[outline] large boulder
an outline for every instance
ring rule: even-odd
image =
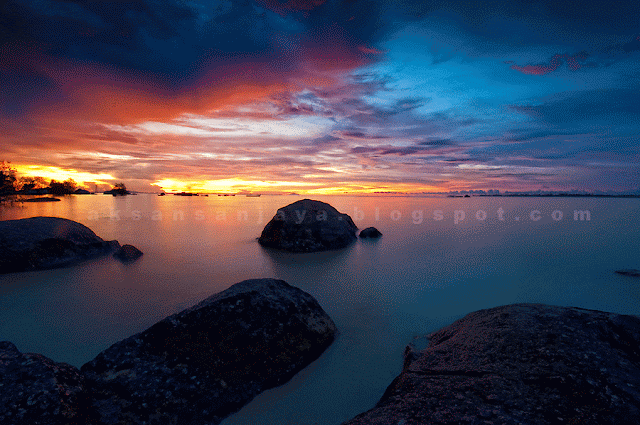
[[[92,423],[89,411],[83,384],[84,380],[78,369],[65,363],[57,363],[39,354],[21,353],[11,342],[0,342],[0,423],[4,425],[22,425],[26,424],[41,425],[78,425]]]
[[[34,217],[17,220],[0,221],[0,273],[5,273],[47,269],[66,266],[94,257],[110,253],[120,248],[120,244],[116,241],[105,241],[84,225],[67,219],[51,217]]]
[[[419,351],[407,346],[403,372],[393,381],[375,407],[346,423],[350,425],[363,424],[557,424],[601,424],[640,423],[640,317],[573,308],[556,307],[537,304],[517,304],[475,312],[430,335],[427,348]]]
[[[311,295],[280,280],[260,279],[243,281],[218,294],[212,296],[193,307],[166,318],[144,331],[113,345],[82,367],[93,402],[103,424],[136,424],[146,423],[169,424],[217,424],[226,416],[238,410],[262,391],[282,384],[318,357],[333,342],[336,326]]]
[[[329,204],[314,200],[304,199],[291,204],[280,209],[269,223],[264,228],[258,240],[262,246],[294,252],[313,252],[339,249],[347,246],[355,240],[357,228],[350,216],[339,212]]]

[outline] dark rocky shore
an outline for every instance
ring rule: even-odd
[[[118,241],[105,241],[99,237],[89,228],[79,223],[67,219],[51,217],[35,217],[17,220],[0,221],[0,274],[6,273],[48,269],[67,266],[92,258],[116,252],[121,248]]]
[[[334,341],[336,326],[312,296],[280,280],[260,279],[241,282],[218,294],[211,296],[197,305],[167,318],[140,333],[115,344],[78,369],[65,364],[59,364],[37,354],[22,354],[9,342],[0,343],[0,424],[70,424],[74,423],[113,424],[217,424],[226,416],[238,410],[262,391],[282,384],[318,357]]]
[[[320,355],[334,339],[336,326],[311,296],[281,281],[264,279],[241,282],[187,310],[167,318],[143,332],[113,345],[80,369],[33,354],[22,354],[9,342],[0,342],[0,424],[214,424],[238,410],[261,391],[285,382]],[[406,347],[403,372],[391,383],[375,407],[344,424],[370,424],[605,424],[638,423],[640,419],[640,317],[584,309],[533,304],[515,304],[475,312]]]
[[[0,342],[0,424],[64,425],[83,425],[93,423],[89,401],[84,386],[84,377],[76,367],[63,363],[57,363],[46,357],[38,354],[21,353],[11,342]]]
[[[357,239],[356,235],[357,227],[349,215],[340,213],[330,205],[319,201],[304,199],[281,208],[263,230],[258,240],[261,246],[293,252],[314,252],[339,249],[346,247]]]
[[[640,317],[574,308],[555,307],[537,304],[517,304],[475,312],[430,335],[427,348],[423,350],[407,347],[403,372],[393,381],[375,407],[349,421],[344,425],[371,424],[526,424],[605,424],[640,423]]]

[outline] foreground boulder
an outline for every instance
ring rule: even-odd
[[[382,236],[382,234],[379,230],[374,227],[369,227],[364,229],[359,233],[359,237],[362,238],[378,238]]]
[[[18,424],[47,425],[58,425],[85,424],[92,423],[89,413],[87,400],[83,385],[84,379],[77,368],[65,363],[57,363],[39,354],[21,353],[11,342],[0,342],[0,423],[4,425]]]
[[[601,424],[640,423],[640,317],[573,308],[554,307],[537,304],[517,304],[475,312],[430,335],[428,347],[420,352],[407,346],[404,371],[392,382],[375,408],[358,416],[345,424],[531,424]]]
[[[333,341],[336,330],[335,325],[312,296],[280,280],[260,279],[243,281],[218,294],[212,296],[193,307],[166,318],[145,331],[117,343],[101,353],[92,361],[82,366],[95,408],[103,424],[217,424],[226,416],[238,410],[262,391],[282,384],[320,355]]]
[[[291,204],[278,210],[274,217],[264,228],[258,240],[262,246],[294,252],[313,252],[340,249],[346,247],[356,239],[357,227],[349,215],[340,213],[331,205],[318,201],[304,199]]]
[[[5,273],[47,269],[71,265],[94,257],[108,254],[120,248],[120,244],[116,241],[105,241],[84,225],[67,219],[51,217],[34,217],[17,220],[0,221],[0,274]]]

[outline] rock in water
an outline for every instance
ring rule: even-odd
[[[363,230],[359,233],[359,237],[362,238],[378,238],[382,236],[382,234],[379,230],[374,227],[368,227]]]
[[[428,347],[418,353],[407,346],[404,370],[390,385],[381,399],[373,409],[358,416],[345,424],[502,424],[597,424],[640,423],[640,317],[573,308],[547,306],[538,304],[518,304],[474,312],[431,335]]]
[[[259,239],[259,243],[263,246],[294,252],[313,252],[340,249],[346,247],[355,240],[357,228],[350,216],[340,213],[331,205],[318,201],[304,199],[291,204],[279,210],[272,220],[265,226]]]
[[[78,369],[65,363],[57,363],[39,354],[21,353],[11,342],[0,342],[0,423],[4,425],[22,424],[45,425],[77,425],[93,423],[88,413],[83,384],[84,380]]]
[[[84,225],[67,219],[51,217],[35,217],[25,219],[0,221],[0,274],[5,273],[47,269],[71,265],[91,258],[108,254],[116,250],[116,256],[123,261],[132,261],[142,255],[141,251],[130,245],[126,245],[121,248],[118,241],[105,241]]]
[[[81,368],[85,375],[94,406],[105,424],[139,424],[143,423],[174,424],[217,424],[226,416],[238,410],[262,391],[282,384],[318,357],[333,341],[336,330],[335,325],[312,296],[280,280],[260,279],[243,281],[218,294],[211,296],[197,305],[160,321],[149,329],[113,345]]]
[[[114,256],[123,262],[127,263],[132,262],[144,254],[140,250],[135,247],[131,245],[125,244],[118,250],[114,254]]]
[[[73,264],[97,256],[107,254],[120,247],[118,241],[105,241],[84,225],[67,219],[48,217],[35,217],[17,220],[0,221],[0,273],[5,273],[54,268]]]

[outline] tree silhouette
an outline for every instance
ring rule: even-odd
[[[71,194],[76,190],[77,184],[73,179],[68,179],[63,182],[58,182],[55,180],[51,180],[51,183],[49,185],[49,193],[56,195],[60,195]]]
[[[23,176],[17,182],[17,189],[26,192],[35,189],[40,189],[47,188],[48,185],[43,177]]]
[[[120,182],[118,183],[116,183],[112,189],[112,193],[114,194],[121,195],[125,195],[129,193],[124,183]]]
[[[6,194],[15,192],[14,184],[16,180],[16,170],[12,168],[8,162],[2,161],[0,165],[0,194]]]

